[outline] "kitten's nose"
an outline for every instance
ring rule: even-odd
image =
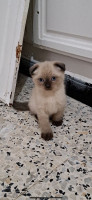
[[[46,89],[47,88],[50,88],[52,86],[49,84],[45,84]]]
[[[46,89],[50,89],[51,87],[51,82],[47,80],[46,80],[44,84]]]

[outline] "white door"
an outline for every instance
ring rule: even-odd
[[[29,0],[0,0],[0,100],[4,102],[9,105],[13,103],[14,94],[15,90],[17,77],[19,66],[20,59],[22,47],[23,38],[25,26],[28,10],[29,4]]]
[[[49,49],[52,51],[58,52],[67,55],[84,59],[92,62],[92,0],[62,0],[35,0],[34,3],[34,42],[36,45],[40,45],[40,47],[44,48]]]

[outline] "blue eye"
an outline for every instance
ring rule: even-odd
[[[40,78],[39,79],[40,82],[44,82],[44,79]]]
[[[53,76],[51,79],[53,81],[57,80],[55,79],[57,78]]]

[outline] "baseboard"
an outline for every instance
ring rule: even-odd
[[[19,71],[21,73],[27,76],[30,76],[29,72],[29,68],[35,63],[31,61],[26,59],[27,58],[21,58],[20,62]]]
[[[83,103],[92,107],[92,84],[78,79],[67,74],[65,74],[65,80],[66,94],[71,97]],[[29,71],[29,67],[30,67],[34,64],[36,64],[32,61],[28,60],[25,58],[21,58],[19,70],[21,74],[22,73],[28,76],[30,76]]]
[[[86,104],[87,105],[88,105],[92,107],[92,84],[87,83],[75,78],[70,76],[71,75],[66,75],[65,78],[66,91],[67,95],[81,102]]]

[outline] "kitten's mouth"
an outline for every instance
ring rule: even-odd
[[[51,87],[47,88],[49,87],[45,87],[45,90],[51,90],[52,88]]]
[[[51,90],[52,89],[50,84],[46,84],[45,87],[46,90]]]

